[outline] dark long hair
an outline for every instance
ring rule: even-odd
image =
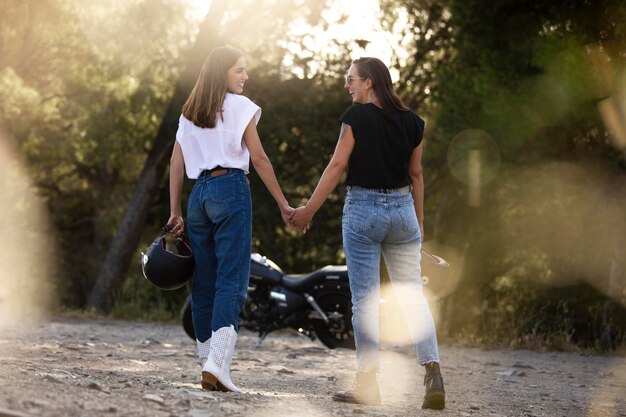
[[[243,55],[242,50],[228,46],[223,46],[213,49],[204,62],[196,83],[182,109],[183,115],[197,126],[205,128],[211,128],[215,127],[217,120],[217,114],[222,112],[225,95],[228,90],[227,81],[227,76],[228,70],[234,66]]]
[[[372,80],[372,87],[383,109],[391,111],[405,111],[410,110],[402,101],[393,88],[390,72],[386,66],[380,59],[371,57],[363,57],[352,61],[355,66],[359,77]]]

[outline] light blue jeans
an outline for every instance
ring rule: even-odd
[[[426,299],[423,294],[420,262],[421,234],[415,211],[412,193],[384,192],[356,187],[349,187],[344,206],[342,227],[344,251],[346,255],[353,307],[352,321],[355,336],[358,370],[362,372],[380,368],[379,348],[380,344],[379,319],[380,284],[380,257],[382,253],[390,278],[394,294],[408,326],[420,364],[440,361],[434,321]]]
[[[197,338],[201,343],[211,337],[212,331],[232,325],[238,331],[238,316],[246,300],[250,267],[252,216],[250,189],[245,174],[240,170],[229,170],[229,172],[215,177],[207,175],[197,179],[189,198],[187,210],[187,229],[195,263],[195,273],[192,285],[192,312],[194,328]]]

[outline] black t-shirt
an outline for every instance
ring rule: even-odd
[[[353,105],[347,109],[339,120],[351,126],[355,141],[355,145],[349,160],[346,185],[357,186],[365,188],[399,188],[410,184],[411,180],[408,173],[409,160],[413,151],[422,141],[425,122],[413,111],[386,111],[371,103]]]

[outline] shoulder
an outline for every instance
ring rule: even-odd
[[[415,122],[420,130],[421,131],[423,131],[425,124],[425,122],[423,118],[422,118],[414,112],[412,110],[411,113]]]
[[[425,121],[418,114],[411,110],[407,112],[410,118],[411,122],[412,130],[414,129],[414,133],[416,138],[417,138],[417,142],[415,146],[419,145],[424,135]]]
[[[339,119],[340,121],[345,123],[350,124],[357,121],[364,112],[366,106],[358,104],[353,105],[346,109]]]
[[[410,112],[413,118],[419,123],[423,125],[424,124],[425,124],[424,120],[416,113],[415,112],[411,110]]]
[[[354,114],[363,114],[367,113],[371,111],[371,106],[368,104],[354,104],[350,107],[345,111]]]
[[[247,97],[239,94],[227,93],[224,100],[225,106],[230,106],[238,108],[242,108],[253,107],[258,108],[260,107]]]
[[[193,122],[192,122],[188,119],[182,114],[179,116],[178,127],[179,131],[186,130],[187,130],[189,126],[194,126]]]
[[[260,119],[262,111],[260,107],[247,97],[242,95],[227,93],[224,102],[225,117],[229,118],[233,122],[237,124],[238,128],[245,128],[253,117],[256,124]]]
[[[189,128],[188,127],[191,123],[182,113],[179,118],[178,127],[176,134],[176,139],[178,140],[182,140],[185,136]]]
[[[404,117],[406,121],[411,121],[412,125],[416,126],[421,130],[423,130],[425,123],[425,122],[415,111],[411,110],[407,110],[402,112],[402,117]]]

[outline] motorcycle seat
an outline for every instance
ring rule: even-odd
[[[340,280],[342,279],[347,280],[347,266],[343,265],[329,265],[308,274],[296,274],[284,275],[282,278],[282,282],[285,287],[293,291],[302,292],[310,291],[317,283],[329,280]]]

